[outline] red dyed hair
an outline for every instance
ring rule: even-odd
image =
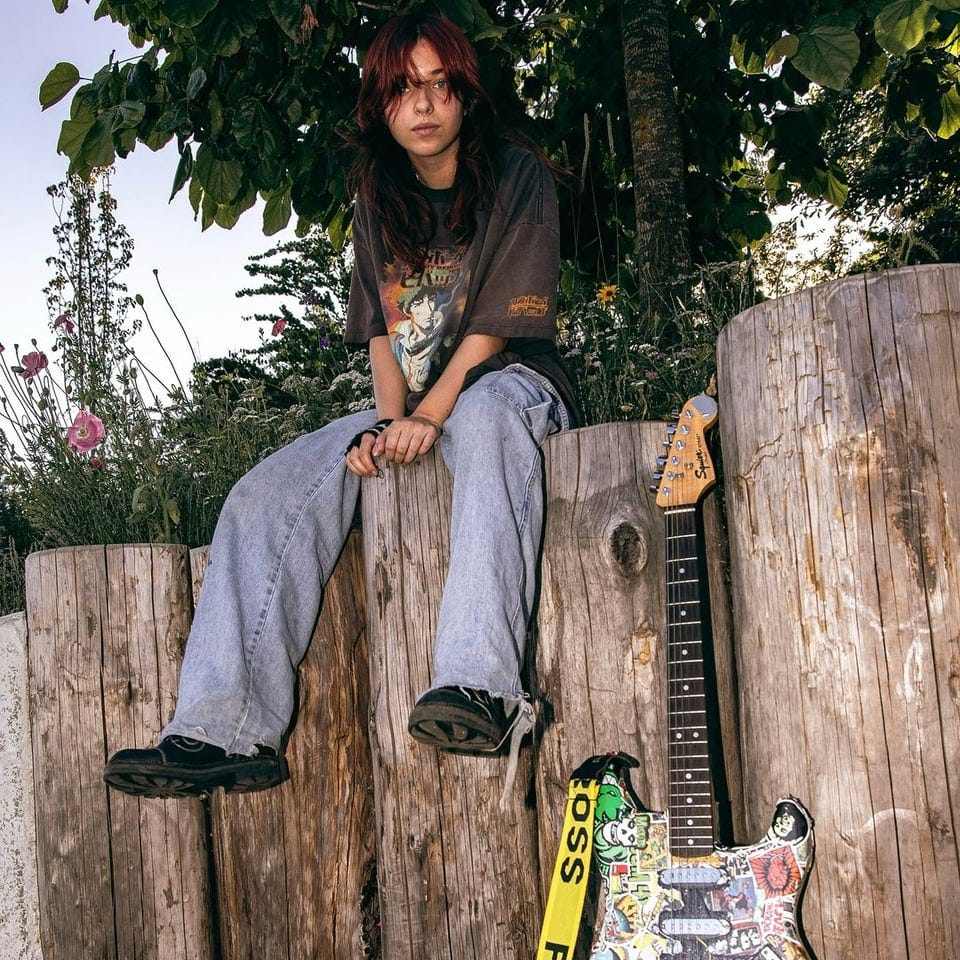
[[[386,118],[403,85],[420,79],[411,75],[411,53],[421,39],[433,45],[445,70],[451,92],[464,106],[449,226],[456,242],[466,244],[475,230],[477,208],[492,203],[496,190],[493,154],[498,140],[495,107],[480,81],[478,54],[460,29],[446,18],[419,12],[393,17],[378,31],[364,59],[357,115],[359,132],[351,141],[356,153],[350,180],[352,188],[379,217],[387,250],[417,271],[423,269],[427,245],[435,230],[430,205],[417,188],[416,176],[408,156],[390,133]]]

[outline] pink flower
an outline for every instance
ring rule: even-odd
[[[105,433],[102,421],[92,414],[82,411],[77,414],[72,425],[67,430],[66,439],[67,445],[73,447],[83,453],[89,452],[103,440]]]
[[[64,313],[59,316],[53,323],[53,330],[62,325],[66,326],[66,331],[68,335],[73,334],[75,327],[74,322]]]
[[[42,352],[34,351],[24,355],[21,362],[23,367],[20,371],[20,376],[24,379],[29,379],[35,376],[49,365],[46,355]]]
[[[284,319],[277,319],[273,325],[272,330],[272,335],[277,336],[282,333],[286,326],[288,322]]]
[[[89,464],[92,469],[98,469],[103,467],[104,463],[102,459],[98,457],[94,456],[90,458]]]

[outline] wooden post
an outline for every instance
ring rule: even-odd
[[[35,785],[42,946],[45,960],[72,960],[78,956],[130,960],[141,957],[210,960],[213,948],[203,810],[199,801],[143,801],[107,790],[102,780],[103,762],[117,748],[153,744],[176,694],[177,675],[191,614],[183,547],[130,545],[70,548],[31,554],[26,563],[29,681]]]
[[[384,479],[366,481],[362,492],[371,648],[374,768],[377,786],[385,960],[421,960],[425,958],[530,957],[535,953],[545,893],[554,861],[570,771],[589,755],[623,748],[645,761],[634,782],[652,804],[666,798],[666,681],[663,671],[665,604],[662,516],[647,489],[665,434],[664,424],[606,424],[551,437],[546,444],[547,509],[538,633],[532,652],[537,664],[530,683],[540,717],[534,745],[524,748],[511,810],[503,814],[496,808],[506,761],[457,757],[416,746],[405,731],[413,700],[428,684],[435,623],[447,562],[450,478],[435,454],[405,468],[387,468]],[[721,692],[725,709],[730,776],[739,791],[728,609],[725,592],[723,539],[715,503],[706,510]],[[531,765],[536,771],[535,796],[531,793]]]
[[[852,277],[749,309],[726,326],[718,342],[721,425],[731,537],[731,569],[738,655],[748,825],[753,836],[763,832],[778,794],[792,791],[809,805],[817,826],[817,863],[804,909],[806,930],[821,959],[939,960],[960,955],[960,867],[957,832],[960,817],[960,447],[956,432],[960,417],[960,266],[946,264]]]
[[[407,717],[416,698],[428,686],[437,613],[448,559],[450,479],[440,457],[433,452],[412,465],[384,468],[384,478],[364,481],[362,495],[368,619],[371,655],[371,734],[376,792],[384,960],[527,960],[535,953],[541,913],[536,852],[536,818],[532,805],[523,799],[531,784],[530,751],[524,749],[508,811],[497,809],[507,760],[456,756],[416,744],[406,732]]]
[[[590,755],[621,750],[642,761],[631,777],[640,798],[652,809],[666,808],[668,786],[666,717],[667,709],[664,517],[649,489],[658,456],[664,453],[665,423],[636,422],[600,425],[550,437],[546,445],[548,502],[542,564],[536,659],[537,697],[542,718],[536,768],[542,881],[546,889],[557,850],[570,772]],[[709,575],[718,693],[729,792],[739,797],[740,783],[735,689],[726,578],[726,546],[716,497],[710,496],[704,504],[705,545]],[[742,824],[741,811],[734,807],[735,824]]]
[[[380,955],[372,784],[368,739],[368,676],[360,534],[351,535],[326,590],[322,614],[299,673],[297,718],[286,750],[292,778],[276,789],[248,794],[214,793],[211,803],[222,960],[282,957],[286,960],[357,960]],[[191,557],[198,589],[207,554],[196,550]]]

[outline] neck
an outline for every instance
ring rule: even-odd
[[[433,189],[446,189],[452,187],[455,180],[457,168],[457,158],[455,152],[449,156],[427,157],[411,157],[411,162],[418,180],[426,186]]]

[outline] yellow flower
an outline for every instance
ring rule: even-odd
[[[596,295],[598,301],[602,303],[607,303],[612,302],[618,290],[618,286],[613,284],[609,284],[601,286]]]

